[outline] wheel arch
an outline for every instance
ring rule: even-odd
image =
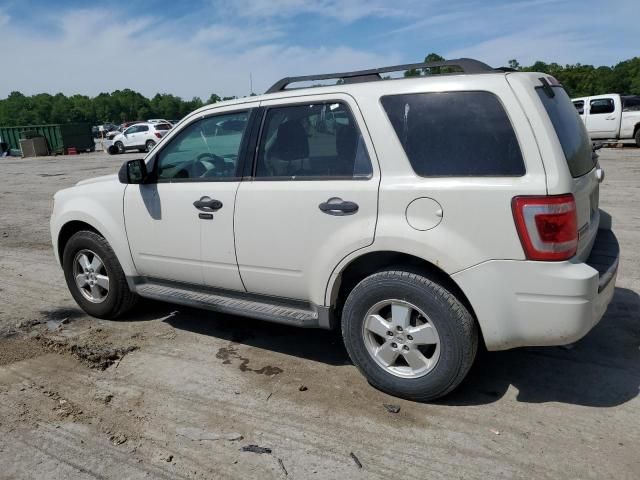
[[[70,238],[76,233],[80,231],[91,231],[104,238],[104,235],[95,227],[84,221],[77,220],[73,220],[64,224],[59,231],[57,239],[57,252],[61,265],[62,263],[64,249]]]
[[[473,316],[477,320],[474,310],[469,300],[463,291],[453,279],[443,270],[436,265],[423,258],[403,252],[386,250],[382,251],[374,251],[365,253],[353,259],[342,268],[333,281],[327,288],[330,304],[335,310],[339,314],[347,295],[361,280],[376,272],[389,267],[407,268],[426,275],[446,288],[460,300]]]

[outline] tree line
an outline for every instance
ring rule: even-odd
[[[538,61],[529,66],[523,66],[515,58],[509,61],[507,67],[520,71],[540,72],[550,74],[560,81],[571,97],[578,97],[610,93],[631,94],[640,95],[640,56],[620,62],[614,66],[602,66],[584,65],[579,63],[563,65]],[[431,53],[425,57],[425,62],[443,61],[443,57],[435,53]],[[433,73],[448,73],[453,67],[437,67],[429,70]],[[422,75],[426,72],[415,69],[404,72],[405,77]]]
[[[30,96],[26,96],[17,91],[11,92],[7,98],[0,100],[0,126],[11,126],[87,122],[95,125],[111,122],[117,124],[127,121],[146,120],[150,118],[179,119],[194,110],[204,105],[235,98],[236,97],[223,97],[213,94],[205,101],[198,97],[186,100],[172,94],[160,93],[149,99],[139,93],[129,89],[125,89],[107,93],[101,93],[94,98],[83,95],[73,95],[68,97],[61,93],[54,95],[43,93]]]
[[[151,118],[179,119],[199,107],[236,97],[221,97],[213,93],[205,102],[199,96],[186,100],[171,94],[159,93],[150,99],[130,89],[125,89],[107,93],[101,93],[95,97],[76,95],[68,97],[61,93],[54,95],[43,93],[30,96],[26,96],[17,91],[11,92],[6,99],[0,99],[0,126],[35,125],[40,124],[86,122],[96,125],[110,122],[118,124],[125,121],[144,120]],[[607,93],[640,94],[640,57],[635,57],[611,66],[599,66],[576,64],[563,65],[538,61],[529,66],[523,66],[515,59],[508,61],[508,67],[518,71],[533,71],[547,73],[558,79],[564,86],[572,97],[586,96]],[[414,69],[403,72],[406,77],[423,75],[427,73],[449,73],[452,67],[436,67],[427,71]],[[425,57],[425,62],[442,61],[443,57],[435,53],[431,53]]]

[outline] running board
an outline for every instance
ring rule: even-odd
[[[249,317],[279,323],[303,327],[324,327],[318,319],[324,317],[323,312],[319,314],[318,310],[303,302],[284,300],[246,294],[239,292],[231,292],[177,284],[168,284],[146,280],[142,283],[135,284],[135,290],[141,297],[229,314]]]

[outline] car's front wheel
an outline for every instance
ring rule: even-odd
[[[106,240],[95,232],[89,231],[81,231],[76,233],[70,238],[65,246],[63,254],[63,268],[66,282],[72,295],[80,307],[89,314],[96,317],[111,319],[120,316],[132,307],[137,299],[137,295],[129,290],[125,275],[115,254]]]
[[[114,145],[116,148],[118,153],[121,154],[125,153],[125,149],[124,144],[120,141],[118,141],[114,143]]]
[[[639,127],[635,134],[635,142],[638,148],[639,146],[640,148],[640,129]]]
[[[393,395],[417,401],[427,401],[441,397],[452,391],[465,377],[472,365],[477,351],[478,333],[474,318],[460,301],[448,290],[424,275],[402,270],[385,270],[365,278],[351,291],[344,305],[342,316],[342,332],[346,348],[352,360],[373,386]]]

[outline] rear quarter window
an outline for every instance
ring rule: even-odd
[[[579,177],[591,171],[595,164],[595,160],[592,154],[591,142],[583,122],[563,87],[559,86],[553,86],[554,97],[549,96],[541,86],[536,88],[539,97],[552,123],[564,153],[572,177]]]
[[[473,91],[465,92],[421,93],[386,96],[381,98],[381,103],[408,158],[414,171],[422,177],[441,176],[522,176],[526,172],[520,148],[514,130],[502,105],[496,96],[489,92]]]

